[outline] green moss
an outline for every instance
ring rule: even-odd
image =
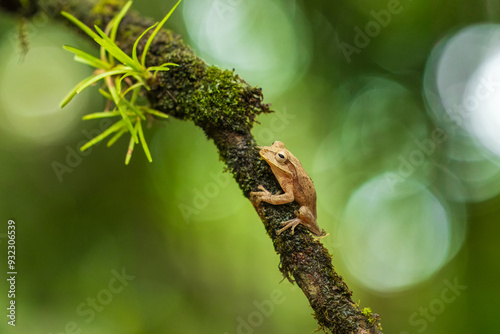
[[[91,14],[96,17],[95,24],[99,26],[103,26],[103,21],[108,21],[126,4],[125,0],[101,0],[92,8]]]
[[[103,16],[114,16],[118,10],[126,4],[125,0],[101,0],[94,6],[91,14],[94,15],[98,16],[102,15]]]
[[[382,327],[379,321],[380,320],[380,316],[379,315],[372,312],[371,308],[370,308],[367,307],[362,309],[362,313],[368,320],[371,325],[376,327],[378,330],[382,330]]]
[[[371,317],[372,316],[372,312],[371,308],[370,308],[367,307],[362,309],[362,314],[369,319],[370,323],[373,324]]]
[[[180,67],[172,68],[170,72],[162,73],[158,82],[161,96],[154,92],[152,98],[160,98],[157,102],[162,110],[178,118],[186,120],[191,120],[197,125],[204,129],[207,134],[213,128],[244,132],[249,132],[252,127],[255,117],[260,113],[269,111],[268,107],[261,104],[262,96],[259,88],[251,87],[237,76],[234,71],[226,70],[213,66],[208,66],[201,60],[193,55],[192,51],[184,46],[181,40],[172,35],[166,36],[167,40],[161,50],[151,50],[155,53],[164,51],[167,59],[159,61],[153,58],[152,62],[160,63],[164,61],[176,63]]]
[[[198,105],[198,112],[192,115],[192,120],[197,124],[210,124],[216,127],[230,128],[241,131],[251,128],[253,119],[251,118],[252,110],[248,110],[246,105],[242,103],[242,99],[245,94],[245,89],[232,71],[220,69],[214,66],[210,66],[205,72],[205,76],[197,90],[192,94],[192,102]]]

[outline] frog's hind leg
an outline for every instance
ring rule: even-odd
[[[292,229],[291,233],[294,234],[294,230],[297,225],[300,224],[304,225],[314,236],[321,237],[326,236],[324,231],[320,230],[315,218],[310,209],[304,206],[302,206],[299,210],[294,213],[298,216],[295,218],[281,223],[282,227],[284,224],[284,227],[277,231],[278,235],[287,229],[291,227]]]
[[[277,231],[277,235],[279,235],[284,231],[291,227],[292,228],[291,233],[294,234],[294,230],[296,226],[302,223],[303,224],[302,220],[298,218],[295,218],[290,220],[282,222],[281,224],[282,226],[285,225],[284,227]]]

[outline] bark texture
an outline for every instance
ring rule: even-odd
[[[147,57],[149,65],[157,65],[167,62],[179,64],[168,72],[159,73],[148,96],[153,108],[180,119],[193,121],[218,148],[219,154],[247,198],[260,184],[275,194],[281,188],[269,167],[260,157],[251,130],[257,115],[271,112],[269,104],[264,104],[261,88],[250,86],[234,72],[207,65],[186,46],[180,36],[169,30],[162,30],[153,42]],[[295,217],[294,212],[298,207],[297,203],[275,206],[263,202],[256,210],[281,259],[279,269],[286,278],[297,283],[308,299],[320,328],[333,333],[367,333],[382,334],[378,316],[367,309],[361,310],[351,299],[352,292],[333,268],[332,259],[326,248],[299,225],[293,235],[288,231],[278,236],[276,232],[280,227],[281,222]],[[24,15],[43,13],[54,19],[67,21],[59,14],[61,10],[69,12],[91,27],[95,24],[103,28],[126,1],[114,0],[46,0],[30,1],[27,8],[20,5],[19,1],[0,0],[0,8]],[[122,21],[116,43],[129,55],[136,37],[155,22],[131,10]],[[147,38],[143,38],[139,48],[140,55]]]

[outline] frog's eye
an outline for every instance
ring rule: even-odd
[[[281,151],[276,154],[276,159],[279,163],[283,163],[287,161],[287,156],[285,152],[283,151]]]

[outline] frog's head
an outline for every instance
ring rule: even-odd
[[[279,141],[275,141],[271,146],[265,146],[261,147],[259,152],[261,157],[272,167],[276,167],[280,170],[289,175],[293,174],[287,164],[289,160],[289,151],[285,147],[283,143]]]

